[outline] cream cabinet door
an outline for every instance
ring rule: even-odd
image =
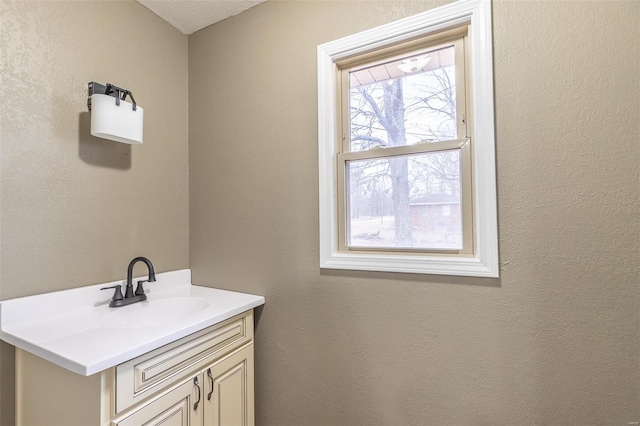
[[[202,383],[202,374],[192,378],[166,394],[122,420],[113,423],[114,426],[191,426],[202,424],[203,400],[203,395],[204,391]]]
[[[204,375],[206,394],[204,400],[204,426],[254,426],[254,391],[253,387],[254,371],[253,344],[251,344],[204,370]]]

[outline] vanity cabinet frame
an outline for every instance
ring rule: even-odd
[[[21,426],[41,425],[88,426],[130,426],[144,424],[226,426],[254,426],[254,403],[253,309],[92,376],[79,375],[22,350],[16,348],[16,425]],[[198,385],[193,382],[197,377]]]

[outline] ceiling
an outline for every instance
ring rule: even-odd
[[[135,0],[185,34],[191,34],[205,27],[240,13],[267,0]]]

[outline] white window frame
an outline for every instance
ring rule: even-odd
[[[318,46],[317,52],[318,78],[318,111],[320,268],[466,276],[499,277],[496,193],[492,38],[491,33],[491,4],[489,0],[461,0],[435,9]],[[369,252],[347,252],[339,250],[338,231],[338,155],[340,143],[336,129],[339,124],[339,106],[336,98],[340,89],[337,84],[339,70],[336,63],[349,57],[468,24],[469,28],[471,84],[471,101],[469,106],[473,119],[473,137],[474,147],[472,161],[474,204],[473,208],[474,232],[474,249],[472,255],[454,255],[438,254],[430,255],[406,253],[396,254]]]

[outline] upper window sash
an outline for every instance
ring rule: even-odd
[[[456,136],[447,139],[465,138],[469,136],[468,127],[470,116],[466,108],[468,94],[466,76],[466,54],[465,43],[469,25],[465,25],[427,37],[407,42],[369,53],[350,60],[337,63],[340,92],[339,99],[342,143],[338,147],[340,152],[352,152],[351,136],[350,99],[350,92],[353,87],[351,73],[355,73],[400,61],[408,56],[416,56],[437,54],[442,51],[453,50],[453,62],[449,64],[454,66],[455,71],[454,76],[456,119]],[[412,76],[412,73],[402,76],[386,78],[388,80]],[[362,61],[362,56],[369,58],[369,62]],[[429,143],[437,143],[439,139],[434,139]],[[445,65],[436,67],[444,69]],[[368,84],[385,80],[381,79]],[[431,69],[422,73],[428,73]],[[367,86],[367,83],[360,86]]]

